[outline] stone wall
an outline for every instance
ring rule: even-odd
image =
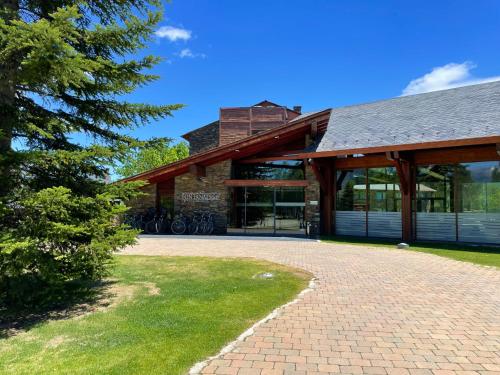
[[[157,184],[148,184],[139,189],[146,195],[142,195],[135,199],[131,200],[125,204],[131,208],[129,211],[130,214],[137,214],[137,213],[141,214],[146,212],[149,208],[157,206],[156,205]]]
[[[196,154],[217,147],[219,144],[219,123],[220,122],[216,121],[212,123],[195,130],[190,133],[188,138],[189,144],[190,155]]]
[[[315,223],[315,226],[319,232],[320,218],[320,186],[310,165],[305,165],[305,176],[310,185],[305,188],[305,220],[309,222]],[[320,233],[310,233],[313,235],[316,235]]]
[[[224,185],[224,180],[229,179],[231,174],[231,161],[227,160],[222,162],[206,167],[206,177],[200,178],[191,173],[186,174],[175,177],[175,192],[174,205],[176,213],[181,212],[189,216],[195,211],[199,210],[204,211],[209,211],[215,214],[215,223],[214,234],[223,234],[227,232],[227,219],[229,207],[229,188]],[[196,198],[183,196],[183,193],[217,193],[218,199],[204,201]]]

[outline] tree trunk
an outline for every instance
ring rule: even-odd
[[[8,194],[11,190],[13,186],[13,159],[12,140],[13,132],[17,119],[17,112],[15,104],[15,90],[16,72],[18,68],[18,61],[13,60],[0,63],[0,199]],[[19,7],[18,0],[0,0],[1,17],[7,22],[19,17],[18,12]]]

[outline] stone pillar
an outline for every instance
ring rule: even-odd
[[[319,234],[320,216],[320,185],[316,178],[311,166],[306,163],[305,168],[305,176],[309,184],[305,189],[305,220],[314,224],[314,227],[317,228],[315,233],[310,233],[311,235],[315,235]]]
[[[198,177],[191,173],[188,173],[175,177],[175,189],[174,208],[176,213],[181,212],[190,217],[194,211],[211,211],[214,215],[214,234],[225,234],[227,231],[227,219],[229,207],[229,189],[223,182],[231,177],[231,161],[227,160],[222,162],[206,167],[206,177]],[[204,195],[199,193],[210,193]]]

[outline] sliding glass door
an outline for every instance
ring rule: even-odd
[[[304,214],[305,201],[304,198],[304,188],[300,187],[243,187],[235,189],[233,196],[233,208],[230,221],[231,225],[230,232],[237,232],[249,234],[263,234],[296,235],[305,233]]]
[[[244,220],[244,229],[249,233],[253,232],[260,233],[274,233],[274,221],[275,217],[274,200],[274,189],[267,187],[246,187],[246,198],[243,206]]]

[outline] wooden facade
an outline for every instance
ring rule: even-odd
[[[221,108],[219,116],[219,145],[229,144],[270,129],[281,126],[299,116],[300,114],[285,107],[275,105],[269,102],[263,102],[251,107]]]

